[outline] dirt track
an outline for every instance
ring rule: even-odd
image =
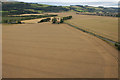
[[[75,29],[64,24],[57,25],[56,23],[55,25],[48,23],[44,23],[46,24],[40,23],[42,24],[29,24],[9,25],[3,25],[3,77],[6,78],[20,78],[18,77],[25,78],[75,78],[116,78],[118,74],[117,73],[118,69],[117,62],[116,56],[117,58],[117,50],[115,49],[105,42],[95,37],[79,31],[79,30]]]

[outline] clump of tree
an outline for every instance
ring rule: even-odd
[[[67,20],[72,18],[72,16],[67,16],[65,17],[61,17],[63,18],[58,17],[54,17],[52,20],[52,24],[59,24],[64,22],[64,20]]]
[[[63,18],[59,18],[61,17],[57,18],[53,18],[52,20],[52,24],[59,24],[64,22]]]
[[[47,18],[43,19],[37,23],[46,22],[50,21],[50,18]]]
[[[64,22],[65,21],[61,18],[59,17],[55,18],[55,16],[52,20],[52,24],[59,24]]]
[[[57,21],[58,20],[54,17],[52,20],[52,24],[55,24]]]
[[[115,45],[116,46],[119,51],[120,49],[120,42],[116,42]]]
[[[65,21],[62,19],[61,18],[60,23],[63,23]]]

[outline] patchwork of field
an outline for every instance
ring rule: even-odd
[[[36,15],[45,15],[43,14],[22,14],[20,15],[11,15],[14,16],[25,16]],[[11,16],[10,14],[9,16]]]
[[[70,12],[66,13],[62,13],[58,15],[61,16],[71,15],[74,17],[72,19],[67,21],[68,22],[79,27],[89,31],[91,31],[100,35],[106,37],[115,41],[118,41],[118,18],[112,17],[98,16],[84,15],[80,15],[73,12],[72,13]]]
[[[6,78],[117,78],[118,76],[117,72],[118,74],[117,54],[117,50],[105,42],[95,37],[88,34],[84,33],[65,24],[57,24],[45,23],[41,23],[39,24],[19,24],[7,25],[3,25],[3,54],[3,77]]]
[[[61,13],[43,13],[39,14],[27,14],[15,15],[11,15],[14,16],[25,16],[36,15],[43,15],[47,14],[50,15],[59,14]]]

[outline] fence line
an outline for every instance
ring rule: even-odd
[[[86,30],[78,27],[67,22],[64,23],[72,27],[84,32],[92,35],[97,37],[98,38],[99,38],[110,44],[115,47],[116,47],[115,44],[118,43],[118,42],[108,38],[102,36],[97,34],[98,33],[92,32],[90,31],[86,29]]]

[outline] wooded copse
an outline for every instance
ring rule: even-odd
[[[68,16],[64,17],[61,18],[59,17],[57,18],[53,18],[52,21],[53,24],[57,24],[55,23],[59,24],[64,22],[64,20],[67,20],[72,18],[72,16]]]
[[[52,22],[52,24],[59,24],[64,22],[64,20],[67,20],[72,18],[72,16],[68,16],[64,17],[54,17],[48,18],[44,18],[37,23],[46,22]]]
[[[37,23],[46,22],[50,21],[50,18],[47,18],[43,19]]]

